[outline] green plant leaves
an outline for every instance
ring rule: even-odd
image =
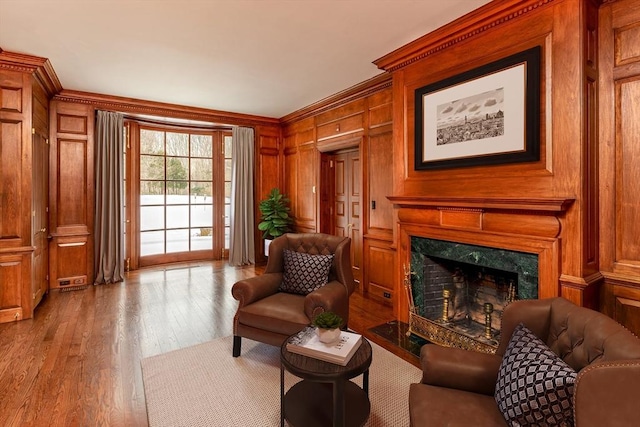
[[[290,216],[289,200],[284,194],[280,193],[279,188],[273,188],[266,199],[262,200],[259,204],[259,208],[261,213],[261,221],[258,225],[258,229],[263,232],[263,238],[270,239],[280,236],[289,231],[293,220]]]
[[[312,324],[317,327],[323,329],[333,329],[341,327],[343,323],[343,319],[335,313],[328,311],[330,312],[323,312],[316,316],[313,321]]]

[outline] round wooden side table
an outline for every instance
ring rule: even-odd
[[[281,391],[281,426],[283,427],[285,419],[292,427],[363,426],[368,418],[370,411],[370,403],[368,395],[369,370],[372,360],[372,349],[370,343],[362,336],[362,343],[347,365],[342,366],[317,359],[289,352],[286,347],[286,339],[281,348],[281,371],[280,375]],[[284,374],[285,370],[302,379],[285,393],[284,386]],[[362,388],[348,380],[362,374]]]

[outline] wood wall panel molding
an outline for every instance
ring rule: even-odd
[[[22,88],[20,87],[16,88],[5,85],[0,85],[0,109],[4,112],[17,113],[22,114]]]
[[[59,133],[65,133],[82,135],[86,137],[87,133],[88,126],[87,121],[87,117],[85,116],[66,114],[58,114],[57,119],[56,125]]]
[[[515,19],[526,19],[527,14],[557,0],[506,0],[504,1],[493,1],[442,27],[378,59],[372,62],[379,68],[389,72],[393,72],[442,50],[454,48],[456,44],[472,38],[481,36],[489,30],[493,30]]]
[[[637,22],[615,30],[615,66],[619,66],[640,61],[640,23]]]

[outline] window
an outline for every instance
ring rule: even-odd
[[[136,185],[130,185],[133,196],[132,210],[138,210],[134,228],[130,231],[138,238],[131,239],[132,253],[137,254],[139,260],[135,264],[141,266],[177,261],[201,259],[216,259],[223,255],[229,241],[229,206],[231,194],[231,133],[219,131],[199,131],[143,126],[136,126],[138,133],[137,156],[129,154],[128,159],[138,159]]]

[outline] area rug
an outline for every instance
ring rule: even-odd
[[[172,426],[197,427],[202,426],[257,427],[280,426],[280,377],[279,348],[245,339],[242,344],[242,355],[236,359],[232,357],[232,337],[225,337],[202,344],[143,359],[142,368],[148,418],[150,427]],[[371,404],[371,413],[366,425],[372,427],[400,427],[409,425],[408,398],[409,384],[420,381],[422,373],[419,369],[372,342],[373,356],[369,379],[369,393]],[[285,389],[288,389],[300,379],[287,372],[285,376]],[[362,386],[361,375],[352,381]]]

